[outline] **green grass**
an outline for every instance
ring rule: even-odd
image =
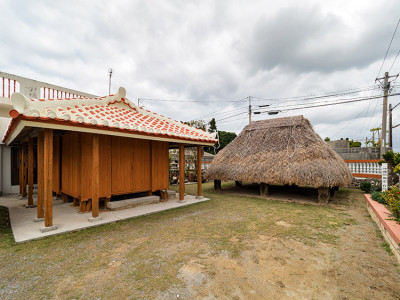
[[[230,195],[222,192],[214,192],[212,183],[205,183],[203,191],[210,201],[111,224],[91,228],[73,233],[69,233],[15,245],[8,222],[8,214],[6,209],[0,207],[0,279],[0,298],[128,298],[154,298],[157,294],[173,286],[179,287],[185,285],[178,276],[179,268],[195,257],[216,256],[225,253],[233,258],[240,257],[244,250],[249,249],[250,242],[264,236],[297,241],[310,245],[317,243],[336,245],[338,241],[337,229],[355,224],[343,208],[332,206],[321,206],[279,201],[252,197]],[[338,195],[344,199],[356,198],[358,194],[348,190]],[[185,190],[189,194],[196,194],[197,185],[188,185]],[[223,187],[232,186],[234,183],[224,183]]]

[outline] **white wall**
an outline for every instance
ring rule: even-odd
[[[1,183],[0,187],[2,187],[2,193],[5,194],[18,194],[19,192],[19,185],[11,186],[11,148],[6,146],[7,145],[2,144],[1,147],[1,171],[0,173]]]

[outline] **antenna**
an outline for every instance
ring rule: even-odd
[[[113,71],[113,70],[111,67],[109,70],[109,96],[111,93],[110,94],[111,87],[111,79]]]

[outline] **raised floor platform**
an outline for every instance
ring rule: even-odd
[[[44,222],[34,222],[36,215],[36,208],[24,208],[28,200],[20,200],[18,196],[6,196],[0,197],[0,206],[8,207],[13,234],[16,242],[24,242],[49,236],[79,230],[104,224],[116,222],[121,220],[128,219],[150,214],[203,202],[209,200],[208,198],[198,199],[194,196],[190,195],[185,196],[185,202],[178,201],[180,195],[176,193],[176,199],[169,199],[168,201],[134,207],[120,210],[110,211],[101,211],[100,216],[102,218],[95,222],[88,220],[92,217],[91,212],[80,214],[77,212],[77,208],[70,203],[62,203],[62,200],[53,200],[53,223],[57,229],[46,232],[40,232],[44,226]],[[34,202],[36,205],[36,198]]]

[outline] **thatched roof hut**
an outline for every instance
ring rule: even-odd
[[[226,181],[243,181],[255,183],[263,183],[273,185],[286,185],[310,186],[318,188],[331,188],[351,184],[352,174],[342,158],[323,141],[314,131],[309,121],[302,116],[294,116],[253,122],[244,128],[237,138],[217,154],[205,174],[206,179],[210,179]]]

